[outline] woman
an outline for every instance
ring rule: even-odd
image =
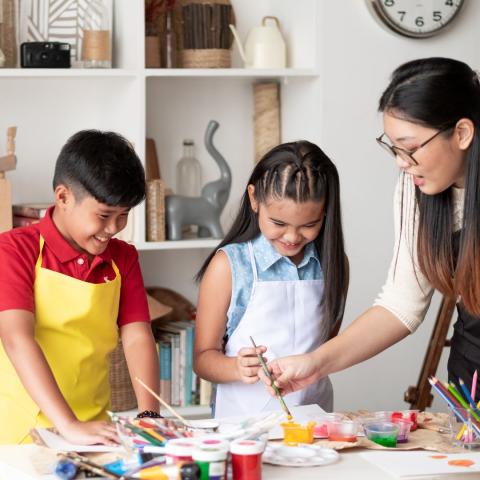
[[[478,74],[463,62],[445,58],[428,58],[405,63],[395,70],[390,83],[380,99],[379,110],[383,113],[384,133],[377,138],[378,144],[394,156],[401,172],[396,192],[395,210],[396,246],[386,283],[373,306],[355,320],[345,331],[309,354],[280,358],[269,363],[273,377],[284,394],[300,389],[325,376],[370,358],[414,332],[422,321],[428,308],[434,289],[458,299],[458,320],[455,324],[448,367],[449,380],[457,382],[460,377],[469,385],[475,368],[480,370],[480,110],[480,86]],[[262,375],[264,382],[269,385],[270,381]]]

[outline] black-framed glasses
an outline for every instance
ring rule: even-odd
[[[407,162],[411,166],[415,166],[419,164],[413,156],[416,152],[425,146],[439,135],[444,132],[454,127],[453,126],[449,126],[440,130],[421,144],[412,150],[408,150],[388,143],[382,138],[387,135],[383,132],[376,140],[379,145],[393,156],[395,157],[399,156],[403,160]]]

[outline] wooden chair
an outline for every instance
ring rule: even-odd
[[[410,404],[410,408],[422,411],[431,406],[433,398],[431,394],[431,386],[427,379],[436,373],[442,352],[444,347],[450,347],[450,340],[446,339],[456,303],[454,298],[443,297],[440,306],[425,355],[424,360],[416,386],[409,386],[404,395],[404,400]]]

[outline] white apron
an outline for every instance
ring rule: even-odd
[[[265,345],[267,350],[264,356],[270,361],[276,358],[296,354],[302,354],[312,351],[328,339],[329,334],[324,317],[324,310],[321,304],[324,286],[323,280],[267,281],[259,283],[252,245],[250,241],[248,245],[254,280],[251,296],[244,315],[226,344],[225,351],[226,356],[236,356],[241,347],[251,347],[250,335],[257,345]],[[217,388],[215,411],[215,418],[243,415],[253,415],[261,412],[281,409],[279,400],[268,393],[262,381],[252,384],[246,384],[242,382],[219,384]],[[326,377],[302,390],[288,394],[283,398],[289,407],[317,403],[328,412],[333,410],[333,391],[330,379]]]

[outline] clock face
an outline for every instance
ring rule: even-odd
[[[446,27],[454,18],[460,10],[465,0],[367,0],[376,17],[386,26],[390,29],[398,33],[406,36],[419,38],[431,36],[438,33]]]

